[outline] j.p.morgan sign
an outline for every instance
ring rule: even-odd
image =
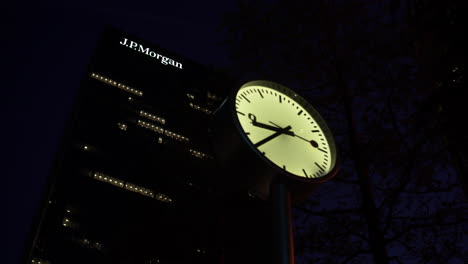
[[[158,60],[164,65],[169,65],[182,69],[182,63],[173,60],[169,58],[159,54],[151,50],[147,46],[146,48],[142,45],[137,43],[137,42],[125,38],[119,43],[122,45],[154,58]]]

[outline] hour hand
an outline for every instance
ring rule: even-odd
[[[255,115],[251,114],[248,114],[250,120],[251,118],[252,124],[253,125],[262,128],[277,132],[282,131],[283,134],[294,136],[294,134],[293,132],[289,130],[285,130],[279,127],[272,126],[267,124],[256,121],[256,119]]]
[[[275,133],[254,144],[257,148],[262,145],[275,138],[281,135],[282,134],[287,134],[287,133],[291,128],[291,126],[288,126],[284,128],[281,128]]]

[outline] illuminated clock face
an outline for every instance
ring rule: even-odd
[[[320,178],[326,175],[335,167],[335,144],[332,135],[325,122],[315,109],[303,98],[288,88],[272,82],[264,81],[254,81],[246,84],[239,89],[235,98],[235,107],[241,131],[257,152],[275,165],[289,173],[299,177],[312,178]]]

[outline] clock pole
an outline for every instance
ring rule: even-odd
[[[281,182],[274,182],[271,186],[272,215],[273,249],[274,259],[273,264],[294,264],[294,251],[292,227],[291,214],[291,197],[286,185]]]

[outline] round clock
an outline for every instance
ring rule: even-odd
[[[314,181],[322,181],[334,168],[336,160],[336,149],[334,140],[331,132],[323,119],[315,109],[302,97],[283,85],[267,81],[252,81],[242,86],[235,95],[235,104],[236,120],[239,131],[251,146],[263,159],[292,176],[303,178]]]
[[[225,136],[223,142],[215,145],[221,146],[218,157],[222,160],[228,160],[226,171],[235,171],[236,176],[230,177],[233,179],[241,176],[255,178],[254,183],[249,185],[260,191],[264,197],[268,196],[270,183],[278,178],[287,179],[288,184],[296,186],[289,189],[304,189],[306,183],[322,182],[334,177],[337,157],[335,142],[332,134],[325,121],[309,102],[292,90],[280,84],[268,81],[253,81],[245,84],[233,91],[232,95],[224,102],[220,109],[232,116],[227,118],[234,124],[233,128],[223,129],[229,132],[227,137]]]

